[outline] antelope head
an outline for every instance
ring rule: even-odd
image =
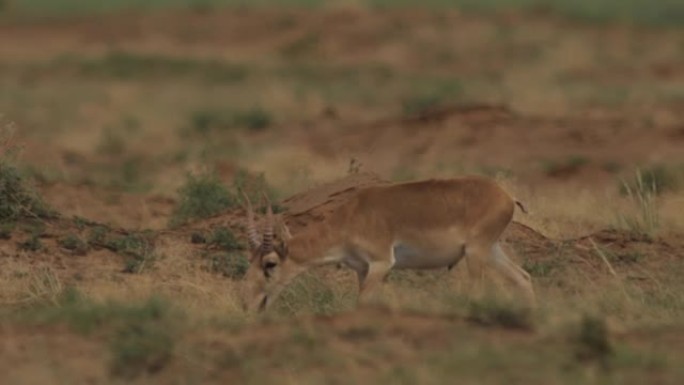
[[[254,212],[249,198],[245,194],[245,200],[247,204],[247,218],[246,231],[250,249],[249,260],[249,267],[244,278],[244,284],[241,296],[243,308],[247,311],[263,311],[282,288],[285,282],[289,281],[290,273],[287,259],[288,253],[286,242],[291,236],[285,226],[284,230],[285,234],[279,243],[275,245],[274,238],[275,222],[272,208],[269,202],[267,206],[266,223],[261,232],[257,229]]]

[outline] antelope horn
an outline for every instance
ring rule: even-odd
[[[273,249],[274,222],[273,210],[270,202],[268,198],[264,192],[264,197],[267,203],[267,215],[266,228],[264,229],[263,236],[262,248],[267,251],[272,251]]]
[[[260,237],[256,228],[253,209],[249,198],[246,193],[242,191],[244,197],[247,204],[247,234],[250,246],[254,250],[255,250],[261,247],[263,243],[260,239]]]

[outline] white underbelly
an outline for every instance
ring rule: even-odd
[[[439,250],[426,247],[422,247],[399,242],[395,244],[393,249],[395,262],[393,267],[397,269],[426,269],[450,267],[458,263],[465,253],[465,249],[463,244],[457,245],[446,250]]]

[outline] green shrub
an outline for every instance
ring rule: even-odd
[[[249,266],[249,262],[247,258],[240,253],[230,252],[219,252],[210,254],[206,257],[209,259],[209,270],[215,273],[219,273],[226,277],[233,279],[240,279],[245,275]]]
[[[40,239],[40,235],[36,233],[29,235],[29,238],[23,241],[18,244],[19,249],[26,251],[32,251],[34,252],[43,249],[43,245]]]
[[[261,108],[256,107],[248,110],[236,112],[234,116],[233,121],[236,126],[245,127],[251,130],[260,130],[270,127],[273,121],[272,115],[267,111]]]
[[[111,356],[110,369],[114,376],[130,379],[146,373],[153,373],[164,367],[172,357],[175,344],[173,337],[173,320],[179,318],[175,313],[173,318],[169,304],[160,298],[152,297],[142,303],[95,302],[85,297],[75,288],[67,287],[56,297],[56,303],[46,302],[37,302],[13,315],[25,322],[36,324],[45,324],[64,323],[77,333],[89,334],[96,330],[108,338]]]
[[[163,368],[171,359],[174,347],[174,340],[168,331],[153,322],[135,323],[131,322],[122,327],[112,341],[110,347],[112,358],[110,369],[113,375],[125,378],[134,378],[145,373],[154,373]]]
[[[578,331],[575,337],[576,351],[576,358],[583,360],[597,360],[603,362],[613,353],[613,348],[610,340],[607,326],[604,319],[591,316],[584,316],[582,320]]]
[[[532,329],[532,323],[530,311],[521,307],[517,307],[490,299],[476,301],[471,303],[467,319],[474,323],[486,326],[497,326],[516,329]]]
[[[547,277],[551,275],[560,265],[555,261],[551,260],[549,261],[525,261],[522,266],[528,273],[534,277]]]
[[[146,268],[150,267],[153,262],[158,258],[154,251],[154,246],[151,241],[141,234],[129,234],[106,241],[106,247],[111,250],[119,254],[127,257],[123,271],[127,273],[140,273]]]
[[[12,238],[12,233],[15,227],[14,223],[0,223],[0,240],[5,239],[3,240],[8,240]]]
[[[263,203],[263,194],[266,194],[272,205],[274,213],[279,213],[284,209],[276,203],[277,196],[276,192],[267,182],[263,173],[256,174],[252,174],[243,169],[239,169],[233,180],[233,186],[234,190],[244,192],[255,206],[255,210],[262,213],[266,213],[266,206],[258,205],[259,201]]]
[[[23,177],[18,168],[5,158],[0,158],[0,222],[4,223],[15,221],[23,217],[40,218],[46,218],[55,215],[51,211],[38,195],[27,186]]]
[[[206,218],[238,205],[238,201],[235,195],[227,189],[216,175],[209,173],[198,175],[189,175],[185,184],[179,189],[180,201],[172,214],[170,225],[175,226],[184,224],[191,220]]]
[[[75,253],[82,254],[86,252],[88,247],[87,243],[82,240],[77,236],[73,234],[69,234],[57,240],[60,246]]]
[[[229,251],[240,250],[244,249],[244,246],[237,238],[228,228],[224,227],[217,227],[212,233],[208,240],[209,244],[218,246],[225,251]]]

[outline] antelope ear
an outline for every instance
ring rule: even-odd
[[[283,220],[280,221],[279,232],[279,237],[285,242],[286,242],[292,239],[293,237],[289,229],[289,228]]]
[[[280,258],[282,260],[286,260],[289,254],[289,250],[287,245],[286,242],[280,242],[275,248],[275,250],[277,254]]]

